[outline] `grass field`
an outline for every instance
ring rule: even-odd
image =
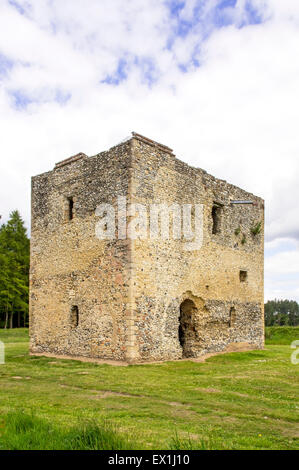
[[[299,366],[291,363],[290,356],[293,351],[290,347],[290,342],[299,338],[299,328],[280,327],[272,330],[267,329],[267,342],[265,350],[226,354],[209,358],[203,364],[187,361],[120,367],[41,357],[29,357],[28,352],[28,330],[0,330],[0,339],[5,343],[6,363],[0,366],[0,449],[126,449],[298,449],[298,378]]]
[[[266,327],[265,332],[266,344],[286,345],[290,345],[294,340],[299,340],[299,327],[277,326],[270,327]]]

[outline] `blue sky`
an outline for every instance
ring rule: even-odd
[[[201,0],[193,1],[193,8],[188,16],[184,15],[184,9],[189,2],[173,0],[168,0],[164,2],[168,10],[169,18],[171,25],[166,42],[166,46],[169,51],[172,51],[177,38],[185,38],[193,34],[198,35],[199,40],[194,46],[190,54],[185,63],[178,63],[177,65],[181,71],[186,72],[189,68],[200,67],[200,45],[212,35],[215,30],[232,25],[239,29],[250,25],[261,24],[262,18],[257,8],[249,1],[245,2],[242,16],[236,20],[230,11],[236,7],[237,0],[229,0],[214,2],[213,7],[205,11],[208,2]],[[113,85],[117,85],[122,81],[126,79],[131,67],[138,65],[144,80],[149,86],[156,81],[159,76],[159,70],[156,65],[154,59],[150,57],[131,56],[127,56],[121,57],[114,72],[103,79],[103,82]]]
[[[7,76],[7,75],[12,67],[13,67],[13,61],[1,54],[0,55],[0,81],[2,76],[3,77]]]
[[[2,221],[6,220],[10,210],[18,207],[30,226],[30,176],[52,169],[55,162],[81,151],[91,155],[114,145],[134,130],[172,147],[179,158],[263,197],[266,202],[266,243],[265,286],[266,298],[280,297],[299,298],[299,224],[298,220],[299,180],[298,147],[299,97],[298,84],[299,2],[295,0],[133,0],[126,2],[118,0],[0,0],[0,113],[2,157],[0,161],[2,180],[0,187]]]
[[[173,0],[166,0],[159,3],[165,7],[165,11],[169,18],[169,26],[164,45],[169,51],[173,52],[177,38],[186,38],[191,35],[197,35],[197,40],[185,61],[178,61],[177,66],[180,71],[186,72],[191,68],[201,66],[200,58],[201,46],[215,30],[231,26],[240,29],[249,25],[259,24],[263,21],[258,9],[251,1],[245,1],[242,13],[237,19],[233,14],[237,4],[237,0],[228,0],[212,2],[200,0],[181,1]],[[131,69],[137,67],[144,82],[150,86],[158,79],[161,72],[154,58],[149,55],[135,54],[128,50],[124,50],[122,55],[118,59],[114,70],[101,79],[101,83],[106,83],[112,85],[117,85],[126,79]],[[8,5],[22,16],[31,19],[33,15],[35,2],[25,1],[7,0]],[[29,96],[22,90],[13,90],[13,94],[17,108],[21,109],[27,106],[27,104],[40,101],[40,97]],[[13,67],[15,63],[13,58],[0,56],[0,74]],[[50,24],[51,29],[55,34],[63,27],[54,15]],[[57,97],[52,93],[53,99],[60,103],[59,94]],[[186,16],[186,9],[192,3],[192,7]],[[45,1],[44,4],[51,5],[51,1]],[[207,8],[210,2],[211,6]]]

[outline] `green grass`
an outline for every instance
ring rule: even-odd
[[[38,418],[33,414],[26,414],[20,411],[8,413],[3,421],[3,430],[1,434],[0,449],[19,450],[37,450],[41,449],[46,450],[122,450],[133,449],[133,445],[126,436],[119,433],[112,424],[104,421],[100,423],[90,421],[85,423],[79,423],[75,426],[67,430],[61,427],[54,426],[48,421]]]
[[[298,365],[293,365],[289,359],[293,351],[289,344],[267,344],[265,350],[225,354],[212,357],[202,363],[187,361],[120,367],[44,357],[30,357],[28,353],[28,332],[24,330],[0,330],[0,340],[4,341],[6,350],[6,363],[0,367],[0,448],[9,449],[99,449],[122,449],[126,448],[143,449],[298,449]],[[295,331],[293,339],[299,339]]]
[[[291,345],[292,341],[299,340],[299,326],[296,327],[280,326],[265,327],[265,332],[266,344],[274,344],[279,345],[277,344]]]

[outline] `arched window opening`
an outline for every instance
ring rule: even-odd
[[[178,335],[179,337],[179,341],[183,351],[183,357],[193,357],[192,348],[193,344],[196,335],[194,323],[194,319],[197,309],[193,301],[189,299],[185,299],[180,306],[179,329]]]
[[[235,307],[231,307],[230,310],[229,323],[229,327],[233,327],[235,326],[236,316],[236,312]]]

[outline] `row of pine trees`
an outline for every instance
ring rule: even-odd
[[[24,327],[28,326],[29,280],[29,275],[30,243],[24,223],[18,211],[11,212],[8,222],[0,226],[0,327],[5,328]],[[295,326],[299,325],[299,305],[296,301],[282,300],[268,301],[265,305],[265,323],[267,327],[273,325],[282,326],[286,325]]]
[[[28,326],[29,276],[30,243],[24,223],[18,211],[13,211],[10,215],[8,222],[0,226],[0,327],[4,328],[23,327]]]
[[[296,301],[284,300],[279,300],[275,299],[275,300],[268,301],[265,305],[265,326],[299,326],[299,305]]]

